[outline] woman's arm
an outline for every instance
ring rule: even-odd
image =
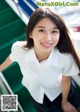
[[[0,65],[0,72],[1,72],[7,67],[14,62],[10,59],[10,54],[5,61]]]
[[[70,89],[70,77],[68,76],[62,76],[62,104],[61,105],[64,112],[78,112],[72,104],[68,102],[68,96]]]
[[[67,101],[68,96],[70,89],[70,77],[68,76],[62,76],[62,105],[66,103]]]

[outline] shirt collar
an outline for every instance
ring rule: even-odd
[[[53,48],[47,60],[47,65],[53,65],[57,64],[57,53],[58,49],[57,48]]]
[[[28,62],[34,61],[38,64],[46,65],[44,64],[48,65],[52,65],[57,64],[57,53],[58,49],[57,48],[53,48],[48,58],[48,59],[45,60],[40,63],[39,62],[36,57],[36,55],[34,49],[34,48],[30,49],[26,52],[26,61],[30,61]]]
[[[30,48],[32,49],[28,49],[26,53],[26,61],[36,61],[36,56],[34,50],[34,48]]]

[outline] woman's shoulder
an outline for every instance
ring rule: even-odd
[[[13,43],[13,46],[17,46],[22,47],[22,48],[26,46],[27,42],[28,41],[17,41]]]
[[[60,59],[62,58],[66,58],[65,59],[69,57],[71,57],[71,53],[64,53],[60,52],[57,48],[56,52],[57,50],[57,54]]]
[[[71,53],[61,53],[58,49],[57,51],[57,56],[58,60],[62,63],[62,62],[66,63],[70,61],[70,63],[73,59],[73,55],[72,57]]]
[[[17,41],[15,42],[14,42],[11,48],[11,52],[10,56],[12,60],[20,62],[19,61],[23,58],[24,60],[26,53],[26,51],[29,49],[25,47],[27,42],[25,41]]]
[[[25,50],[29,48],[26,47],[27,43],[27,41],[17,41],[13,43],[12,48],[13,49],[21,49]]]
[[[11,48],[11,53],[16,55],[20,55],[24,54],[25,56],[26,52],[27,50],[28,52],[28,48],[26,47],[27,41],[18,41],[14,42]]]

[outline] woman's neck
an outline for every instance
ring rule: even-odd
[[[50,53],[49,52],[47,53],[43,52],[45,53],[37,51],[34,50],[36,55],[36,57],[38,60],[40,62],[47,59],[49,57]]]

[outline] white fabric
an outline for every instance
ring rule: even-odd
[[[45,60],[39,63],[39,62],[36,57],[34,50],[34,48],[30,49],[24,48],[21,46],[25,44],[25,42],[17,41],[19,42],[17,42],[13,44],[10,56],[11,60],[16,61],[17,61],[21,69],[22,74],[23,76],[22,83],[29,91],[31,95],[34,99],[35,100],[39,103],[43,103],[43,101],[44,93],[52,102],[61,92],[61,80],[62,74],[66,76],[70,76],[77,75],[79,72],[79,70],[74,60],[70,54],[66,53],[60,53],[58,49],[54,47],[50,55],[47,60]]]

